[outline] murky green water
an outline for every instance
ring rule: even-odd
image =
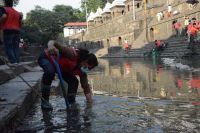
[[[190,66],[194,68],[189,70],[179,69],[163,65],[162,63],[149,60],[135,59],[113,59],[109,60],[100,60],[100,65],[89,76],[89,81],[93,89],[94,95],[94,102],[92,106],[88,106],[85,102],[85,97],[80,94],[77,97],[77,105],[72,109],[68,111],[65,110],[65,106],[64,99],[56,93],[53,93],[50,101],[55,109],[51,112],[43,112],[40,108],[40,101],[37,102],[34,107],[21,124],[18,129],[18,131],[30,132],[72,132],[95,133],[133,133],[137,132],[142,133],[166,133],[183,132],[198,133],[200,129],[200,72],[198,69],[198,65]]]

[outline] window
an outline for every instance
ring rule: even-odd
[[[124,10],[122,10],[122,15],[124,15]]]
[[[140,4],[138,2],[137,4],[137,8],[140,8]]]

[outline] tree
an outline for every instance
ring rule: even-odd
[[[32,32],[26,32],[31,36],[36,38],[38,39],[30,39],[31,37],[28,38],[31,40],[34,40],[42,43],[48,41],[43,38],[49,39],[48,38],[43,36],[49,36],[49,38],[55,38],[57,33],[60,31],[57,31],[58,27],[57,22],[52,18],[55,18],[56,15],[54,13],[39,6],[37,6],[36,5],[35,10],[31,10],[27,15],[26,19],[22,28],[26,27],[25,30],[29,30]],[[37,31],[32,31],[33,29],[31,28],[37,29]],[[36,35],[32,36],[33,34],[31,33],[36,33]],[[38,36],[40,37],[37,37]]]
[[[53,8],[53,12],[56,13],[56,14],[60,21],[62,21],[64,23],[65,22],[72,21],[73,22],[78,20],[77,16],[74,15],[74,9],[70,6],[61,5],[57,5]]]
[[[85,12],[81,12],[80,10],[76,9],[74,9],[74,15],[77,17],[80,22],[85,22],[86,21],[85,17],[86,19],[85,15],[86,16]]]
[[[56,5],[53,9],[52,11],[48,10],[45,9],[39,6],[36,6],[35,9],[30,11],[27,15],[26,19],[24,20],[24,24],[22,28],[22,36],[30,40],[28,41],[35,42],[45,43],[50,39],[55,39],[61,34],[62,34],[64,26],[65,23],[70,22],[80,21],[84,20],[84,16],[81,11],[77,10],[79,9],[74,9],[70,6],[60,5]]]

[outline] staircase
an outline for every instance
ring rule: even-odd
[[[154,43],[151,42],[151,43],[145,45],[144,47],[136,49],[130,49],[128,53],[129,56],[132,57],[141,57],[148,56],[149,52],[150,53],[154,46]]]
[[[19,63],[15,66],[8,66],[4,61],[4,57],[7,57],[5,53],[4,45],[0,45],[0,57],[1,55],[0,62],[0,115],[0,131],[1,133],[6,132],[14,132],[15,129],[19,123],[24,117],[29,110],[35,102],[35,101],[38,96],[39,91],[40,93],[40,82],[39,82],[42,76],[43,72],[39,66],[38,65],[36,61],[40,53],[44,48],[43,47],[35,46],[29,46],[25,48],[20,48],[21,52],[20,57],[20,63]],[[26,82],[22,81],[24,79]]]
[[[28,46],[26,49],[22,48],[20,48],[20,62],[34,61],[37,60],[38,57],[41,52],[44,48],[45,47],[35,46]],[[4,46],[5,45],[0,45],[0,49],[1,53],[0,51],[0,56],[2,56],[6,57]],[[0,65],[1,65],[3,64],[0,60]]]
[[[191,49],[188,49],[188,43],[186,39],[184,38],[179,38],[177,39],[172,39],[168,41],[168,44],[166,48],[160,53],[160,57],[179,57],[177,58],[184,57],[188,57],[193,55],[197,53],[197,54],[199,53],[200,55],[200,43],[196,43],[194,44],[195,46],[194,51],[193,53]]]
[[[39,82],[41,78],[43,73],[39,67],[38,67],[36,62],[22,62],[17,65],[18,66],[12,67],[10,67],[6,65],[0,65],[0,117],[0,131],[1,133],[8,132],[14,132],[16,128],[20,121],[21,121],[32,106],[34,104],[37,97],[38,96],[36,92],[40,92],[39,89]],[[26,80],[30,86],[27,85],[20,77],[21,77]]]
[[[188,43],[186,39],[182,37],[178,38],[172,38],[165,40],[161,40],[167,44],[167,45],[165,49],[159,53],[159,57],[174,57],[179,58],[186,57],[190,57],[194,55],[197,56],[199,54],[200,56],[200,42],[196,43],[195,44],[194,52],[193,53],[191,49],[188,49]],[[151,56],[150,53],[154,46],[154,42],[149,42],[151,43],[147,44],[141,48],[134,49],[130,49],[128,53],[127,53],[122,50],[120,52],[112,54],[109,54],[103,57],[112,57],[110,58],[117,57],[122,57],[122,58],[126,57],[141,58],[149,56]]]

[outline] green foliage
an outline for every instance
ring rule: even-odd
[[[76,9],[74,11],[74,15],[78,18],[79,18],[80,23],[81,22],[85,22],[86,20],[86,16],[85,12],[81,12],[80,10]]]
[[[34,42],[45,43],[50,39],[55,39],[63,32],[64,24],[68,22],[83,21],[85,20],[83,13],[77,9],[74,9],[70,6],[60,5],[56,5],[53,9],[52,11],[48,10],[45,9],[39,6],[36,6],[34,10],[32,10],[28,13],[21,30],[22,31],[21,33],[23,37],[23,38],[27,39],[31,42]]]

